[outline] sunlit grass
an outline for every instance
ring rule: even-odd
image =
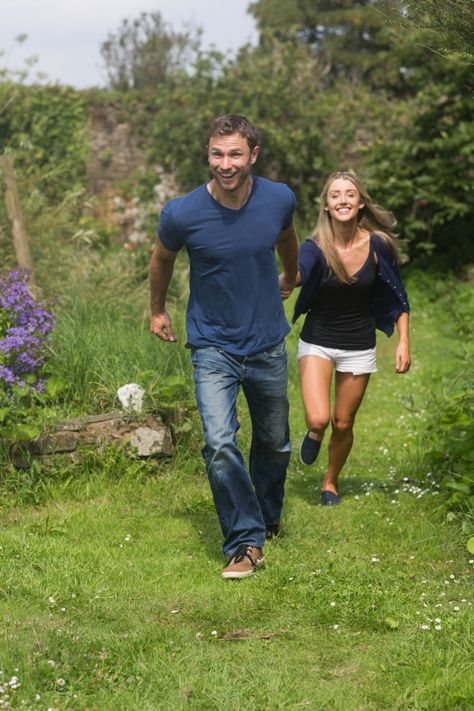
[[[418,437],[431,396],[450,373],[450,328],[433,308],[419,311],[413,306],[413,368],[407,377],[393,373],[394,340],[379,340],[379,372],[373,379],[358,417],[355,445],[341,482],[342,506],[331,510],[318,505],[325,450],[314,472],[299,465],[296,449],[304,428],[295,361],[297,329],[289,338],[291,422],[295,450],[289,470],[282,536],[266,546],[267,566],[251,579],[233,582],[221,580],[220,532],[200,454],[201,436],[197,419],[191,432],[179,436],[174,458],[155,463],[133,460],[113,446],[88,454],[80,465],[7,473],[2,485],[3,505],[0,520],[0,613],[0,669],[8,681],[15,675],[21,684],[14,692],[14,708],[118,711],[169,709],[293,709],[370,710],[401,709],[448,710],[472,708],[472,595],[468,580],[473,570],[460,527],[436,509],[439,495],[429,476],[413,479]],[[81,303],[70,294],[59,325],[57,367],[70,375],[70,395],[77,410],[117,406],[114,387],[135,380],[155,369],[161,378],[177,369],[190,380],[188,351],[160,344],[145,331],[146,291],[142,284],[130,301],[112,305],[96,291]],[[242,401],[242,447],[248,449],[249,429]]]

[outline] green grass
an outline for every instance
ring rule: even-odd
[[[90,454],[81,466],[26,473],[7,470],[0,520],[0,668],[8,680],[15,674],[21,682],[11,708],[112,711],[193,709],[259,711],[268,709],[355,710],[415,709],[435,711],[472,708],[472,566],[460,526],[439,508],[439,493],[422,467],[423,433],[431,399],[455,370],[451,325],[437,306],[413,303],[413,369],[404,377],[393,373],[395,339],[379,338],[379,372],[372,380],[357,421],[355,445],[341,483],[343,505],[332,510],[318,506],[325,451],[313,472],[299,465],[296,449],[304,428],[295,361],[296,331],[289,337],[291,422],[295,450],[288,477],[282,536],[266,546],[267,566],[251,579],[230,582],[221,579],[220,533],[199,451],[199,424],[179,439],[174,458],[156,465],[129,460],[125,453],[107,447],[100,455]],[[64,362],[73,355],[76,339],[89,344],[84,360],[76,366],[78,378],[89,360],[97,378],[83,378],[80,391],[86,404],[95,403],[97,382],[104,391],[103,403],[113,405],[113,389],[131,369],[134,376],[155,367],[171,374],[173,359],[145,333],[140,323],[140,290],[135,300],[113,318],[107,317],[107,304],[97,304],[95,317],[83,306],[58,325],[64,349],[70,335],[69,351],[60,355]],[[189,377],[187,354],[180,344],[173,366]],[[242,442],[245,449],[250,431],[242,402]],[[71,325],[82,312],[76,336]]]

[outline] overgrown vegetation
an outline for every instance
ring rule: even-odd
[[[452,509],[467,512],[471,520],[471,527],[474,519],[474,376],[472,366],[474,351],[474,329],[473,324],[474,302],[474,292],[471,285],[450,283],[450,289],[444,295],[443,303],[449,317],[454,325],[456,341],[455,356],[456,360],[451,379],[446,383],[444,391],[432,399],[432,411],[428,425],[429,445],[426,449],[425,459],[426,465],[440,482],[441,487],[447,506]]]
[[[60,87],[25,86],[22,77],[0,73],[0,151],[12,153],[42,298],[54,297],[55,328],[46,352],[46,392],[22,390],[18,412],[0,410],[5,428],[13,416],[18,436],[72,416],[117,408],[116,389],[128,381],[145,387],[147,410],[162,413],[172,424],[176,447],[170,460],[141,461],[113,444],[85,454],[79,463],[57,460],[51,468],[37,461],[22,471],[1,451],[0,640],[0,706],[69,709],[253,709],[346,708],[381,709],[472,709],[469,577],[472,565],[465,543],[474,532],[472,329],[473,187],[472,55],[467,43],[472,26],[447,3],[258,0],[250,5],[261,35],[258,47],[243,47],[235,59],[202,49],[198,32],[173,33],[158,13],[125,22],[102,45],[111,89],[82,93]],[[261,127],[265,144],[258,171],[290,184],[297,194],[301,237],[312,228],[323,178],[334,168],[353,167],[366,179],[376,200],[395,211],[411,263],[407,277],[413,312],[413,368],[404,378],[393,374],[393,342],[379,339],[379,373],[373,378],[358,419],[355,445],[342,484],[343,507],[328,512],[317,506],[324,453],[316,471],[303,471],[294,457],[289,471],[283,536],[268,545],[268,569],[243,585],[227,586],[220,578],[219,530],[200,453],[201,435],[184,332],[187,273],[186,256],[179,256],[169,301],[179,344],[162,344],[148,333],[147,260],[157,214],[149,215],[150,242],[125,251],[117,227],[99,216],[87,184],[90,107],[113,105],[139,136],[149,169],[120,188],[149,201],[156,181],[156,164],[175,174],[183,192],[207,178],[204,138],[211,117],[229,111],[245,113]],[[295,443],[304,430],[295,357],[298,328],[288,338],[292,435]],[[3,269],[15,268],[9,223],[0,200],[0,254]],[[249,424],[243,408],[239,435],[245,451],[249,444]],[[4,304],[0,313],[0,344],[11,324]]]

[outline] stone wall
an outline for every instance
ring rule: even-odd
[[[89,191],[97,197],[94,212],[97,216],[120,227],[124,244],[133,245],[150,239],[143,227],[149,214],[157,215],[167,201],[180,193],[173,175],[167,174],[156,165],[156,183],[153,190],[153,194],[146,203],[135,196],[125,193],[120,186],[127,181],[133,183],[145,167],[146,158],[139,146],[139,142],[130,124],[124,121],[120,107],[112,105],[98,107],[92,107],[90,111],[91,137],[92,146],[87,175]]]
[[[90,190],[95,194],[99,194],[108,189],[111,185],[128,179],[144,165],[145,159],[143,154],[139,147],[137,138],[133,133],[130,124],[123,121],[118,108],[112,105],[105,107],[92,107],[90,114],[92,141],[92,149],[88,169],[88,182]]]

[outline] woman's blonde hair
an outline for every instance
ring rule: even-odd
[[[352,171],[339,171],[331,174],[326,181],[320,197],[320,210],[317,224],[313,233],[312,237],[321,250],[331,271],[341,283],[351,284],[355,279],[349,275],[337,252],[334,242],[334,233],[331,216],[326,209],[328,192],[331,184],[335,179],[341,178],[351,181],[358,191],[364,206],[359,210],[358,225],[361,229],[366,229],[370,234],[377,233],[390,249],[395,259],[399,262],[399,252],[395,242],[396,235],[394,231],[396,220],[393,214],[373,202],[364,186],[358,177]]]

